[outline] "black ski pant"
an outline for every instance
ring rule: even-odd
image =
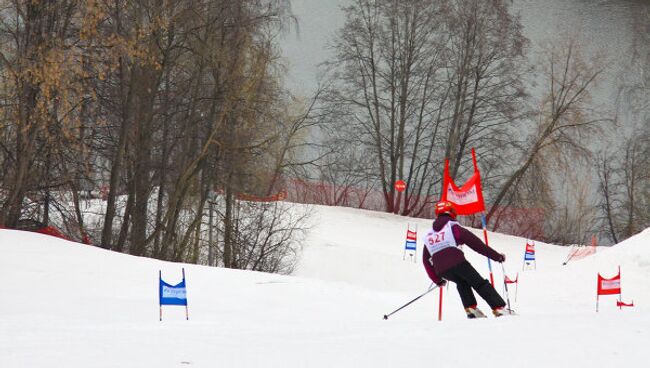
[[[464,261],[444,272],[441,276],[445,279],[455,283],[463,304],[465,308],[476,306],[477,302],[472,289],[474,289],[488,304],[493,309],[505,306],[505,302],[490,283],[479,274],[468,261]]]

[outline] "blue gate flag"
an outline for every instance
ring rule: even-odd
[[[405,250],[409,250],[416,251],[417,247],[417,232],[415,231],[407,230],[407,233],[405,245]]]
[[[168,284],[162,280],[160,270],[159,277],[159,293],[160,305],[174,305],[187,306],[186,284],[184,270],[183,271],[183,280],[179,283],[175,285]]]
[[[524,257],[524,261],[534,261],[535,259],[535,253],[534,244],[529,244],[527,241],[526,248]]]

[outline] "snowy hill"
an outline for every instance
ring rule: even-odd
[[[443,322],[436,321],[438,293],[433,292],[385,321],[380,318],[425,291],[430,284],[420,263],[402,259],[406,223],[417,224],[420,234],[431,225],[429,221],[353,209],[315,206],[312,219],[313,228],[304,245],[303,255],[294,277],[171,263],[125,255],[38,234],[0,229],[0,367],[390,367],[432,366],[441,367],[516,367],[645,365],[650,355],[645,347],[650,338],[650,290],[647,280],[650,275],[650,229],[614,247],[600,250],[593,256],[561,266],[570,249],[537,242],[537,270],[521,272],[525,239],[489,233],[490,245],[507,255],[505,268],[512,279],[518,271],[520,282],[516,303],[512,286],[509,298],[520,316],[467,321],[454,287],[444,290]],[[180,281],[182,266],[186,270],[190,320],[186,321],[182,307],[164,307],[164,322],[158,322],[158,269],[170,284]],[[595,312],[596,272],[612,277],[621,265],[623,301],[634,301],[635,307],[622,310],[615,308],[615,296],[601,297],[600,312]],[[466,257],[487,278],[487,261],[467,248]],[[492,263],[497,283],[503,279],[500,265]]]

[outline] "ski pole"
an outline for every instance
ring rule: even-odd
[[[438,288],[438,284],[433,287],[430,286],[428,290],[402,306],[392,312],[388,314],[383,316],[383,319],[387,321],[388,317],[392,315],[411,304],[427,294],[434,290]]]
[[[501,262],[503,275],[504,275],[504,285],[505,293],[508,309],[509,313],[512,310],[511,307],[510,303],[508,290],[507,283],[505,280],[505,277],[506,273],[505,268],[503,264],[503,262]]]
[[[483,230],[485,244],[489,247],[487,229],[487,224],[486,220],[485,213],[481,213],[481,219]],[[494,279],[491,264],[490,258],[486,257],[488,263],[488,267],[490,275],[490,282],[493,287],[494,287]]]

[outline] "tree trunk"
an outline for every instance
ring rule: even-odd
[[[118,142],[114,154],[114,158],[111,167],[109,183],[109,190],[107,198],[107,204],[102,233],[101,243],[101,247],[110,249],[112,245],[112,240],[113,222],[116,212],[116,199],[119,192],[119,187],[123,162],[126,152],[127,142],[127,138],[129,131],[129,124],[133,101],[133,90],[137,77],[137,71],[133,71],[128,81],[128,86],[126,86],[127,80],[127,67],[124,65],[125,61],[121,60],[120,73],[122,92],[127,87],[126,96],[122,102],[121,122]]]

